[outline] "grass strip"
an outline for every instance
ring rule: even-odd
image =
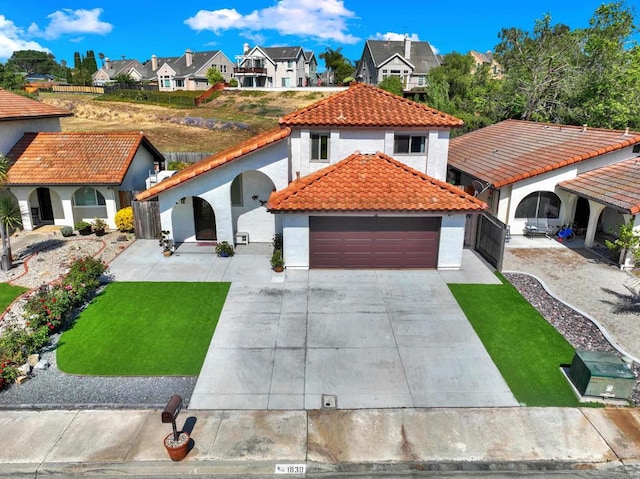
[[[567,406],[574,407],[580,405],[565,377],[559,368],[563,364],[570,364],[575,350],[510,283],[503,279],[503,285],[454,284],[448,286],[517,400],[527,406]]]
[[[57,364],[62,371],[73,374],[114,376],[195,375],[199,374],[229,289],[229,283],[139,282],[116,282],[107,286],[78,317],[72,328],[62,333],[57,350]]]
[[[0,311],[3,311],[10,306],[15,299],[29,290],[28,288],[7,284],[9,283],[0,283]]]

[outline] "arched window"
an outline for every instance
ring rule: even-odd
[[[98,191],[92,187],[84,187],[77,190],[74,194],[74,204],[77,206],[103,206],[106,204],[104,196]]]
[[[515,218],[558,218],[561,204],[559,197],[554,192],[540,191],[529,194],[521,201],[517,207],[515,214]]]

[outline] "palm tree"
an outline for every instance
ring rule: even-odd
[[[22,218],[19,206],[18,206],[11,196],[0,196],[0,238],[2,245],[2,256],[1,267],[3,271],[9,270],[12,266],[12,259],[9,232],[22,224]],[[8,158],[0,153],[0,193],[7,181],[7,177],[9,162]]]

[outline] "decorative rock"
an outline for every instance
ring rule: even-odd
[[[27,361],[30,366],[33,367],[38,363],[40,358],[39,354],[32,354],[28,356]]]
[[[37,370],[44,370],[49,368],[50,364],[46,359],[42,359],[37,362],[37,364],[33,367]]]
[[[21,376],[17,377],[15,382],[18,384],[22,384],[28,380],[30,378],[27,376]]]
[[[28,363],[26,363],[21,366],[17,368],[17,370],[20,374],[20,375],[24,376],[28,375],[31,371],[31,365]]]

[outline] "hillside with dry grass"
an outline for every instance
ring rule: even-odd
[[[61,119],[62,131],[143,131],[154,145],[162,152],[217,152],[251,137],[260,132],[276,126],[280,117],[329,96],[335,92],[303,92],[287,91],[283,92],[239,91],[227,90],[210,102],[197,108],[175,108],[117,101],[102,101],[97,97],[67,94],[40,94],[41,100],[45,103],[72,111],[74,116]]]

